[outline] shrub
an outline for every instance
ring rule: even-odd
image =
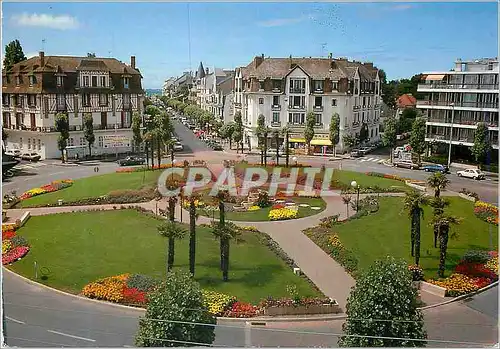
[[[420,266],[416,265],[409,265],[408,268],[412,275],[412,280],[415,281],[420,281],[424,280],[424,275],[423,270]]]
[[[464,255],[462,259],[463,262],[470,263],[486,263],[491,258],[488,252],[487,251],[477,250],[468,250]]]
[[[123,294],[129,274],[121,274],[123,275],[114,276],[100,279],[94,282],[88,284],[83,288],[82,293],[85,297],[92,298],[114,302],[120,303],[124,301],[124,294]]]
[[[335,215],[322,218],[320,221],[320,226],[330,228],[337,224],[338,222],[339,214]]]
[[[186,345],[186,342],[212,344],[215,338],[215,331],[216,318],[209,312],[203,302],[203,296],[199,284],[191,278],[190,274],[177,272],[167,274],[166,281],[161,283],[148,297],[149,301],[145,316],[139,320],[139,330],[136,337],[136,345],[140,347],[174,347]]]
[[[140,291],[147,292],[151,291],[152,289],[160,283],[160,281],[152,277],[146,275],[140,274],[133,274],[127,279],[127,283],[126,283],[128,288],[134,288]]]
[[[271,203],[269,198],[269,194],[265,191],[260,191],[258,197],[256,204],[258,206],[262,208],[264,208],[270,206]]]
[[[448,160],[446,155],[435,155],[433,156],[425,157],[424,156],[422,160],[426,162],[436,163],[437,164],[446,165]]]
[[[475,198],[476,201],[480,200],[479,199],[479,195],[477,193],[467,190],[469,189],[463,188],[462,188],[459,193],[461,193],[469,196]]]
[[[10,239],[10,243],[11,242],[13,247],[15,247],[28,246],[28,242],[24,237],[17,235]]]

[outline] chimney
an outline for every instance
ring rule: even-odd
[[[40,66],[43,67],[44,67],[45,63],[45,60],[44,53],[45,52],[41,51],[39,53],[40,62]]]
[[[455,71],[459,72],[462,71],[462,62],[460,58],[459,57],[455,63]]]
[[[254,67],[256,70],[261,63],[262,65],[262,63],[264,59],[264,55],[263,54],[260,56],[256,56],[254,59]]]
[[[333,54],[331,53],[329,53],[328,58],[331,59],[333,58]]]
[[[373,69],[373,63],[371,62],[367,62],[362,64],[364,65],[364,66],[370,69]]]
[[[205,70],[207,76],[209,74],[209,70],[208,66]]]
[[[136,58],[135,56],[131,56],[131,64],[130,64],[133,69],[137,68],[136,67]]]

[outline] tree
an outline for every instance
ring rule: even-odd
[[[219,210],[219,225],[224,226],[225,222],[225,206],[224,202],[229,198],[229,192],[226,190],[221,190],[217,193],[216,198],[218,202]],[[220,245],[220,269],[224,271],[224,265],[225,245],[225,240],[221,239],[219,239]]]
[[[93,118],[91,113],[86,113],[84,116],[84,136],[87,142],[89,150],[89,156],[92,156],[91,152],[92,146],[95,142],[95,138],[93,126]]]
[[[349,134],[344,134],[342,140],[343,138],[343,142],[346,147],[349,148],[353,147],[356,143],[356,138]]]
[[[229,122],[231,123],[226,124],[221,128],[220,133],[222,139],[226,139],[229,140],[229,146],[231,150],[232,148],[232,143],[235,126],[234,122]]]
[[[88,54],[87,52],[87,57],[90,58],[96,58],[96,54],[93,52],[89,52]]]
[[[365,142],[368,138],[369,137],[369,133],[368,126],[366,122],[363,122],[360,131],[359,136],[359,140],[360,144]]]
[[[309,112],[306,116],[306,123],[304,131],[304,136],[307,148],[307,154],[310,154],[310,144],[315,135],[314,128],[314,127],[316,123],[316,118],[314,113],[313,112]]]
[[[460,223],[461,219],[454,216],[448,215],[444,213],[434,216],[431,225],[435,227],[438,226],[439,246],[440,254],[438,270],[438,276],[442,278],[444,275],[445,266],[447,250],[449,238],[452,237],[452,238],[456,236],[456,234],[450,235],[450,229],[451,225],[455,225]],[[441,200],[440,198],[434,201]]]
[[[137,151],[139,149],[143,139],[141,132],[141,126],[142,120],[141,116],[138,112],[134,112],[132,118],[132,122],[133,142],[133,151]]]
[[[190,224],[189,257],[189,266],[191,275],[194,276],[195,272],[195,268],[196,246],[196,223],[197,215],[195,201],[198,197],[196,195],[192,195],[189,199],[189,218]]]
[[[417,298],[419,293],[413,285],[412,276],[405,261],[397,260],[392,257],[387,257],[377,261],[358,279],[349,296],[346,308],[347,319],[343,326],[343,331],[345,335],[340,338],[338,343],[340,347],[425,347],[427,335],[424,327],[424,321],[422,312],[418,308]],[[405,339],[422,339],[420,341]]]
[[[396,144],[397,138],[397,123],[395,118],[391,117],[390,117],[385,120],[383,138],[382,136],[383,145],[390,148],[390,158],[391,164],[393,161],[393,150]]]
[[[406,193],[404,200],[404,209],[407,211],[411,221],[410,235],[411,239],[411,256],[415,256],[415,264],[419,266],[420,252],[421,233],[420,224],[420,220],[424,212],[422,206],[428,204],[428,200],[425,194],[419,191],[413,190]]]
[[[260,164],[263,165],[264,163],[264,139],[263,139],[266,128],[265,121],[265,116],[261,113],[258,117],[257,122],[257,126],[255,132],[258,139],[258,142],[260,150]]]
[[[336,156],[336,147],[340,140],[340,117],[338,113],[334,113],[331,120],[329,128],[329,138],[332,145],[333,151],[333,156]]]
[[[434,197],[438,199],[440,198],[441,189],[443,191],[450,182],[445,175],[440,172],[435,172],[427,179],[427,183],[434,191]],[[437,225],[434,228],[434,247],[437,247],[437,241],[438,239],[439,229]],[[433,213],[435,217],[442,213],[439,208],[435,208]]]
[[[263,135],[264,143],[263,141],[264,157],[264,166],[267,166],[267,159],[268,141],[268,135],[271,131],[269,127],[265,127]]]
[[[421,164],[421,154],[424,152],[425,148],[426,121],[426,119],[422,117],[417,117],[413,122],[411,134],[410,138],[410,142],[409,142],[413,152],[417,154],[417,160],[419,167]]]
[[[139,328],[136,338],[136,346],[141,347],[171,347],[186,346],[190,343],[202,343],[211,345],[215,339],[215,330],[216,318],[206,308],[199,283],[192,279],[189,274],[177,272],[178,273],[168,273],[164,282],[148,295],[148,305],[144,318],[139,319]]]
[[[242,241],[240,237],[241,236],[241,232],[238,226],[231,222],[225,222],[224,224],[220,224],[220,222],[212,222],[212,232],[215,238],[219,240],[223,246],[221,258],[222,262],[222,269],[223,281],[226,282],[229,280],[228,274],[229,270],[229,260],[230,244],[232,240],[238,243]]]
[[[235,124],[233,134],[233,139],[237,144],[237,154],[238,152],[238,144],[242,145],[241,146],[241,151],[243,154],[243,125],[242,116],[240,111],[237,111],[234,116],[234,120]]]
[[[488,126],[483,122],[479,122],[476,129],[474,133],[474,143],[471,149],[471,152],[474,157],[476,162],[478,165],[484,162],[485,158],[487,154],[491,149],[491,145],[488,138]]]
[[[15,64],[23,61],[27,59],[24,53],[20,42],[16,39],[11,42],[5,46],[5,55],[3,63],[3,66],[6,71],[10,70]]]
[[[58,145],[58,149],[61,151],[62,159],[63,164],[65,162],[64,153],[65,148],[66,149],[67,145],[67,141],[69,137],[69,123],[68,116],[64,113],[58,113],[55,117],[55,125],[56,131],[60,132],[57,143]]]
[[[350,195],[346,194],[347,195],[342,195],[342,198],[343,202],[346,206],[346,217],[349,218],[349,206],[352,200],[352,197]]]
[[[185,237],[186,232],[181,226],[172,221],[166,221],[158,226],[158,233],[164,237],[168,238],[168,249],[167,268],[167,272],[171,271],[174,263],[175,249],[175,240],[181,239]]]

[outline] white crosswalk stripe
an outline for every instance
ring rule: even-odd
[[[362,162],[372,162],[381,163],[385,161],[385,159],[377,158],[369,157],[371,158],[359,158],[359,161]]]
[[[34,169],[39,167],[46,166],[47,164],[39,162],[37,163],[28,163],[20,164],[14,167],[14,169],[20,169],[18,170],[27,169]]]

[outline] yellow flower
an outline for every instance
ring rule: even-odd
[[[247,211],[255,211],[260,210],[260,207],[256,205],[249,207]]]
[[[269,220],[284,220],[293,219],[297,218],[298,212],[298,211],[299,210],[286,207],[285,208],[275,209],[270,210],[270,211],[268,216]]]
[[[236,301],[235,297],[230,296],[220,293],[214,291],[202,290],[203,300],[204,305],[206,306],[209,312],[215,315],[220,315],[227,309]]]
[[[2,242],[2,254],[8,253],[12,246],[12,245],[10,241],[11,240],[5,240],[3,241]]]

